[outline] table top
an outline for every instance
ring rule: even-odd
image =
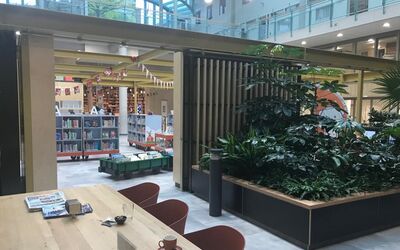
[[[158,243],[165,235],[170,234],[174,235],[178,237],[178,245],[185,249],[199,249],[193,244],[138,206],[134,205],[133,219],[128,218],[124,225],[108,227],[102,226],[100,220],[111,217],[123,214],[123,204],[134,204],[129,200],[110,187],[105,185],[95,185],[93,186],[73,188],[61,190],[63,191],[67,199],[77,199],[82,203],[89,203],[93,209],[93,213],[86,214],[75,218],[65,217],[45,220],[40,212],[29,212],[24,201],[26,196],[39,194],[50,193],[51,191],[13,195],[0,197],[0,243],[1,249],[97,249],[117,249],[117,232],[121,233],[138,249],[150,249],[154,250],[158,249]]]

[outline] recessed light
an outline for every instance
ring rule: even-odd
[[[343,37],[343,33],[339,33],[338,32],[337,37]]]
[[[15,30],[15,35],[18,36],[22,35],[21,34],[21,33],[18,29],[16,32]]]
[[[370,39],[369,38],[367,42],[371,44],[375,43],[375,40],[371,38]]]
[[[302,41],[301,44],[302,45],[306,45],[308,43],[306,41]]]
[[[388,28],[391,26],[389,22],[385,22],[383,25],[383,27]]]

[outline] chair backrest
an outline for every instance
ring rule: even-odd
[[[179,200],[174,199],[170,199],[151,206],[145,208],[145,210],[180,234],[184,234],[184,231],[189,208],[186,203]]]
[[[219,250],[223,249],[236,250],[243,250],[245,246],[245,240],[243,236],[240,232],[233,228],[226,226],[217,226],[198,231],[183,235],[184,237],[203,250]]]
[[[149,206],[156,204],[157,202],[158,197],[160,188],[157,184],[148,182],[133,186],[125,189],[119,190],[120,193],[129,199],[136,204],[143,208]]]

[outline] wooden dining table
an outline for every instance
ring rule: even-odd
[[[95,185],[90,186],[62,189],[67,199],[77,199],[82,203],[89,203],[94,212],[74,217],[65,217],[50,219],[44,219],[41,212],[29,212],[24,200],[26,196],[51,193],[50,191],[12,195],[0,197],[0,249],[85,249],[117,249],[117,233],[123,235],[135,249],[148,249],[155,250],[159,249],[158,242],[168,235],[175,235],[178,239],[178,245],[183,249],[200,249],[156,218],[126,198],[110,187],[105,185]],[[124,205],[134,207],[132,215],[123,225],[116,225],[111,227],[101,226],[101,221],[109,217],[113,218],[124,213],[123,209]]]

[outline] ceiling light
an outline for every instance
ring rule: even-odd
[[[387,28],[391,28],[389,27],[391,26],[389,22],[385,22],[383,25],[383,27]]]
[[[338,50],[342,50],[342,47],[338,46],[337,47],[336,49]]]
[[[15,30],[15,35],[18,36],[22,35],[21,34],[21,33],[18,29],[16,32]]]
[[[302,41],[301,44],[302,45],[306,45],[308,43],[306,41]]]
[[[367,42],[371,44],[375,43],[375,40],[371,38],[370,39],[369,38]]]
[[[338,32],[337,37],[343,37],[343,33],[339,33]]]
[[[214,1],[212,0],[204,0],[205,3],[209,5],[210,4]]]

